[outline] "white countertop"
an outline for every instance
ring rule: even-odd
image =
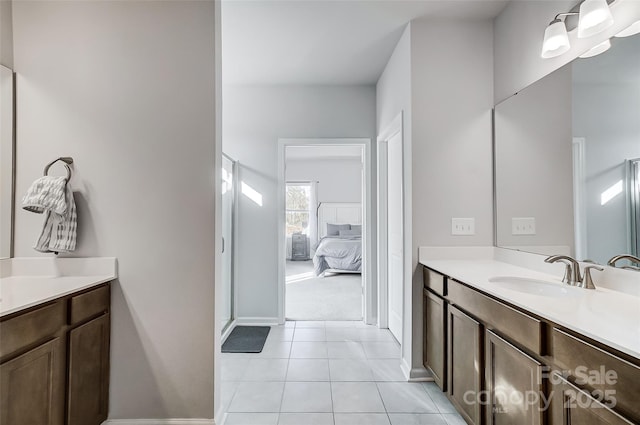
[[[87,289],[112,280],[117,277],[117,262],[115,258],[41,258],[17,258],[5,260],[0,260],[0,317],[80,291]]]
[[[601,287],[593,290],[571,287],[561,282],[562,273],[550,274],[492,259],[485,255],[479,256],[477,260],[469,256],[459,259],[442,259],[443,255],[437,255],[438,259],[430,259],[426,250],[420,254],[420,263],[441,273],[548,320],[634,357],[640,360],[640,297]],[[506,288],[493,283],[488,280],[497,276],[508,276],[530,278],[553,282],[570,292],[568,297],[562,297],[532,294]],[[597,287],[597,272],[593,272]],[[637,277],[640,286],[640,273]]]

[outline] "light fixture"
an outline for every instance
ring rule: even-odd
[[[580,6],[579,12],[578,35],[579,38],[585,38],[596,34],[608,28],[613,24],[614,20],[608,5],[607,0],[585,0]]]
[[[542,58],[550,58],[558,56],[569,50],[570,45],[566,28],[564,21],[560,19],[560,16],[565,14],[559,14],[547,27],[545,30],[541,55]]]
[[[626,37],[634,35],[640,33],[640,20],[635,22],[629,26],[625,29],[616,34],[615,37]]]
[[[578,57],[583,58],[589,58],[600,54],[606,51],[611,47],[611,43],[609,39],[595,46],[583,54]]]

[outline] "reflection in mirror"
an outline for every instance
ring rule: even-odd
[[[625,253],[638,255],[640,236],[640,173],[640,36],[612,39],[612,48],[604,54],[587,59],[578,59],[535,83],[495,107],[495,152],[496,246],[546,254],[563,253],[604,264],[615,255]]]
[[[4,66],[0,66],[0,258],[9,258],[12,253],[13,197],[14,177],[14,105],[13,72]]]

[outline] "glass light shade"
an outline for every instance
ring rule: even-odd
[[[595,46],[583,54],[578,57],[582,58],[589,58],[600,54],[606,51],[611,47],[611,43],[609,39]]]
[[[608,28],[613,24],[614,20],[606,0],[586,0],[581,4],[579,12],[578,35],[579,38],[586,38],[598,33]]]
[[[569,41],[565,24],[562,20],[556,19],[545,30],[541,56],[543,58],[550,58],[558,56],[568,51],[570,47]]]
[[[630,25],[630,26],[616,34],[615,37],[626,37],[634,35],[640,33],[640,20]]]

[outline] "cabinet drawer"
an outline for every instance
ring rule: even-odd
[[[61,300],[54,303],[4,321],[0,322],[0,358],[4,357],[54,335],[65,325],[65,316],[64,302]]]
[[[447,295],[446,280],[444,276],[425,267],[423,267],[423,273],[424,287],[429,289],[441,296]]]
[[[640,422],[640,404],[637,397],[640,393],[640,367],[619,358],[556,328],[551,331],[551,354],[556,365],[564,370],[569,371],[570,375],[577,379],[576,384],[596,392],[614,391],[616,401],[615,410],[636,421]],[[607,378],[606,371],[615,372],[615,377]],[[593,374],[594,379],[587,379],[589,373]]]
[[[73,325],[86,320],[92,317],[108,311],[110,306],[110,293],[109,286],[107,285],[98,288],[86,293],[71,298],[70,303],[70,324]]]
[[[543,323],[536,319],[461,284],[455,281],[449,280],[448,285],[448,300],[479,319],[488,329],[495,330],[536,354],[543,355]]]

